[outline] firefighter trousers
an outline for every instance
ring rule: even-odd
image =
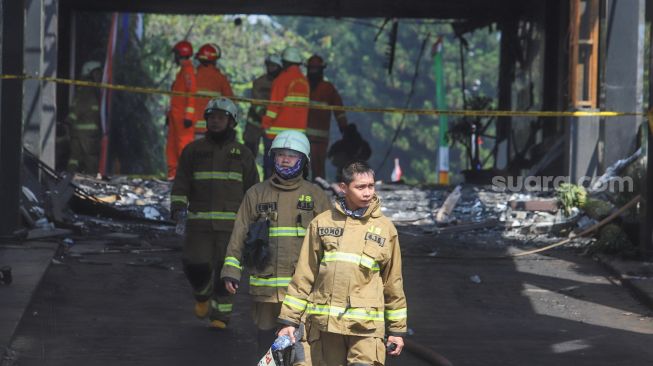
[[[277,321],[281,308],[282,303],[254,302],[252,310],[252,316],[254,322],[258,328],[257,337],[257,351],[259,355],[265,354],[272,344],[276,337],[276,329],[280,327],[280,325]],[[293,366],[307,366],[311,365],[311,355],[310,350],[306,341],[306,332],[301,341],[305,356],[305,361],[293,363]]]
[[[308,340],[311,356],[313,366],[383,366],[385,362],[386,349],[382,338],[363,336],[346,335],[321,331],[314,326],[307,326]]]
[[[174,179],[175,176],[179,158],[185,146],[194,140],[194,128],[192,127],[186,128],[183,123],[183,118],[178,116],[174,116],[170,113],[166,147],[166,154],[168,174],[168,179]]]
[[[223,282],[220,278],[220,273],[224,264],[225,255],[230,236],[230,232],[212,231],[198,231],[192,230],[187,232],[183,248],[182,260],[184,272],[193,290],[193,294],[197,302],[210,301],[211,310],[209,316],[210,320],[219,320],[227,323],[232,312],[233,298],[226,290]]]
[[[320,178],[326,179],[326,173],[325,168],[327,152],[328,145],[329,141],[322,139],[311,139],[310,143],[311,145],[311,170],[312,174],[311,177],[313,180],[317,177],[322,177]]]
[[[95,175],[99,170],[99,161],[101,137],[97,133],[93,134],[77,133],[79,134],[71,134],[70,143],[70,157],[67,169],[72,172],[80,172]]]

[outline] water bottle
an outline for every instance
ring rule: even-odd
[[[283,350],[292,345],[292,343],[289,336],[288,335],[284,335],[276,338],[271,348],[272,351],[279,351]]]
[[[181,210],[178,215],[177,222],[175,229],[175,233],[180,236],[182,236],[185,234],[187,215],[187,210]]]

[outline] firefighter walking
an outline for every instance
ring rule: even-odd
[[[266,180],[272,174],[274,165],[270,155],[268,153],[270,149],[272,141],[279,133],[290,130],[305,133],[306,131],[308,112],[308,106],[297,106],[275,105],[272,104],[267,106],[266,113],[262,120],[262,127],[265,131],[264,144],[265,148],[264,153],[264,171]],[[270,101],[276,102],[299,103],[309,103],[309,87],[307,79],[302,73],[299,66],[303,62],[298,48],[288,47],[282,52],[282,58],[283,70],[273,82],[270,98]]]
[[[291,130],[279,133],[271,144],[271,151],[275,164],[272,177],[256,185],[248,191],[239,210],[229,244],[221,276],[229,293],[236,293],[244,266],[249,270],[249,291],[254,301],[253,319],[258,328],[257,338],[259,354],[263,354],[272,343],[280,309],[286,293],[286,289],[293,273],[307,227],[314,217],[329,209],[330,204],[325,193],[317,186],[307,181],[303,177],[307,172],[310,154],[309,141],[303,133]],[[265,230],[259,231],[254,229],[262,225]]]
[[[232,309],[232,300],[219,279],[220,272],[224,263],[225,253],[238,208],[246,191],[260,180],[253,157],[247,148],[235,141],[235,128],[237,117],[237,107],[231,100],[224,98],[212,99],[207,105],[204,115],[207,121],[208,130],[205,138],[190,143],[182,153],[171,193],[171,212],[174,220],[179,220],[187,209],[186,235],[182,259],[184,272],[193,289],[196,304],[194,310],[196,316],[200,318],[209,317],[211,328],[223,328],[227,326]]]
[[[288,335],[294,341],[293,333],[306,314],[307,339],[310,346],[311,358],[314,366],[383,365],[385,361],[386,347],[384,336],[388,335],[387,346],[394,345],[390,355],[399,355],[403,347],[403,338],[407,330],[407,309],[403,286],[400,251],[397,231],[391,221],[382,214],[380,202],[375,194],[373,170],[365,162],[354,162],[345,166],[340,187],[345,193],[331,210],[316,217],[308,228],[296,269],[284,300],[278,321],[286,326],[280,330],[279,335]]]
[[[166,148],[167,168],[167,174],[168,180],[174,180],[179,157],[185,146],[194,140],[194,134],[193,123],[195,116],[195,98],[190,96],[178,95],[173,95],[170,99],[170,108],[167,114],[166,123],[168,127],[168,131]],[[190,59],[193,53],[192,45],[186,41],[180,41],[173,48],[174,57],[175,61],[180,67],[171,89],[173,92],[196,93],[197,89],[195,74],[193,65]]]
[[[194,131],[196,140],[203,137],[207,130],[206,121],[204,117],[204,110],[210,99],[220,97],[231,97],[234,95],[228,79],[217,66],[217,62],[221,57],[221,48],[216,44],[204,44],[198,51],[195,56],[200,63],[196,71],[196,76],[197,90],[198,94],[207,96],[211,98],[197,97],[195,107],[196,111]]]
[[[329,135],[332,111],[337,122],[340,132],[343,134],[348,124],[346,115],[344,111],[336,111],[317,109],[310,109],[308,116],[307,131],[307,135],[311,143],[311,155],[312,159],[311,166],[313,180],[317,177],[326,178],[325,173],[325,166],[327,154],[327,149],[329,145]],[[343,106],[342,98],[332,83],[324,80],[324,70],[327,66],[321,56],[313,55],[307,60],[307,77],[310,87],[310,100],[311,104],[335,106]]]
[[[83,87],[76,87],[75,94],[70,109],[67,120],[69,129],[70,143],[70,158],[68,162],[67,170],[74,172],[80,172],[92,174],[98,173],[100,149],[100,143],[102,135],[100,113],[100,90],[95,88]],[[81,74],[83,80],[99,83],[102,78],[102,67],[99,61],[88,61],[82,65]]]
[[[274,79],[278,76],[281,70],[282,64],[280,56],[272,54],[265,58],[266,73],[253,81],[252,86],[252,95],[252,99],[269,100]],[[251,150],[255,158],[258,154],[260,140],[264,132],[261,126],[261,122],[266,110],[265,105],[256,105],[252,104],[247,115],[247,123],[243,135],[244,144]]]

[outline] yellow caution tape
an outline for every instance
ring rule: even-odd
[[[236,102],[242,102],[257,105],[273,105],[303,107],[310,106],[311,109],[353,112],[399,114],[428,115],[437,116],[441,115],[458,116],[503,117],[609,117],[632,116],[646,116],[653,126],[653,112],[628,112],[606,111],[523,111],[489,110],[449,110],[427,109],[383,108],[377,108],[350,106],[336,106],[320,104],[293,102],[280,102],[233,96],[228,98]],[[0,79],[39,80],[49,82],[79,86],[100,88],[121,91],[149,94],[203,98],[214,98],[205,94],[180,92],[144,87],[99,83],[88,81],[26,75],[0,75]]]

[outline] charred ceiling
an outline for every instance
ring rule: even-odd
[[[458,0],[454,1],[446,0],[405,0],[401,1],[385,0],[324,0],[310,1],[288,0],[188,0],[184,1],[174,0],[115,0],[111,1],[95,0],[60,0],[61,6],[72,10],[89,11],[109,11],[189,14],[250,14],[295,15],[329,17],[383,17],[416,18],[459,19],[497,20],[517,17],[534,2],[542,0]]]

